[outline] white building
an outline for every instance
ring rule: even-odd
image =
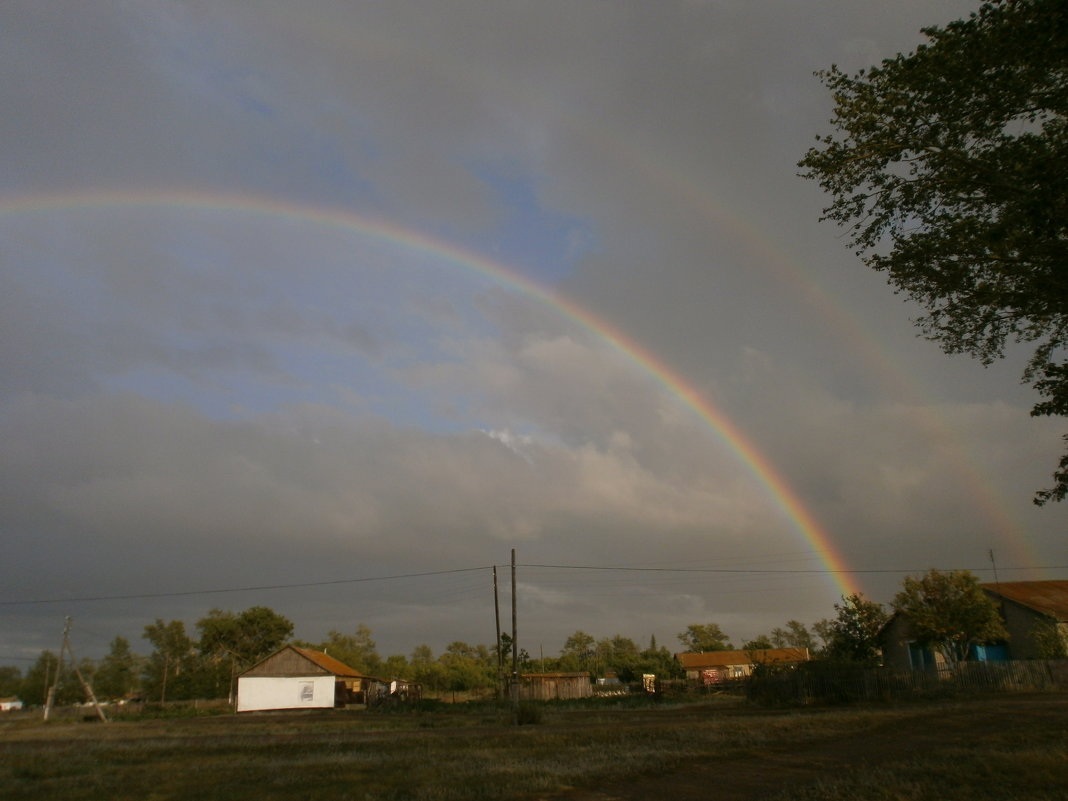
[[[327,708],[342,707],[351,703],[364,703],[373,686],[382,683],[377,679],[366,676],[322,652],[289,645],[267,657],[238,676],[237,695],[237,712],[249,711]]]

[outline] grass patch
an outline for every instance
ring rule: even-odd
[[[838,801],[937,798],[945,801],[1025,797],[1044,801],[1068,797],[1068,753],[1063,721],[1066,706],[1063,700],[1056,714],[1042,715],[1040,703],[1028,709],[1024,736],[1019,711],[982,708],[987,734],[978,738],[969,726],[976,719],[971,706],[915,705],[895,708],[774,711],[716,704],[625,706],[537,705],[540,725],[515,727],[509,705],[473,704],[384,712],[330,712],[122,721],[107,724],[41,724],[0,729],[0,785],[7,800],[88,801],[98,799],[249,801],[319,797],[365,801],[425,801],[532,799],[578,786],[587,787],[699,765],[723,765],[723,776],[737,760],[750,759],[763,767],[767,755],[828,743],[828,749],[863,741],[873,731],[927,731],[949,713],[970,724],[946,733],[944,749],[888,767],[831,771],[779,801]]]

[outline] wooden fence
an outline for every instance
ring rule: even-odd
[[[938,669],[903,671],[884,668],[863,668],[816,662],[807,663],[797,668],[754,673],[745,683],[746,695],[753,701],[772,704],[843,703],[1013,691],[1041,691],[1068,688],[1068,660],[1035,660],[1031,661],[966,662],[953,666],[941,665]]]

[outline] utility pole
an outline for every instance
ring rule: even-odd
[[[51,685],[48,690],[45,705],[43,716],[43,720],[47,722],[49,720],[55,697],[56,689],[59,682],[62,671],[63,660],[64,654],[68,640],[69,630],[71,620],[69,616],[65,618],[65,624],[63,634],[63,643],[59,651],[55,675]]]
[[[501,644],[501,639],[500,616],[498,586],[497,571],[496,564],[493,567],[493,588],[494,594],[495,628],[497,679],[497,693],[504,693],[503,674],[503,656]]]
[[[994,553],[994,551],[991,547],[988,552],[991,563],[992,563],[995,581],[996,586],[999,586],[999,582],[996,564]]]
[[[68,615],[65,619],[63,639],[55,679],[49,691],[44,712],[44,720],[48,721],[54,700],[56,687],[59,682],[64,653],[66,652],[70,657],[72,668],[82,687],[88,700],[92,703],[97,714],[103,722],[109,722],[91,687],[85,679],[78,666],[77,661],[70,643],[69,634],[72,620]]]
[[[516,552],[514,547],[511,551],[511,578],[512,600],[512,675],[510,688],[511,692],[513,709],[516,726],[519,721],[519,691],[520,687],[518,671],[517,616],[516,562]]]

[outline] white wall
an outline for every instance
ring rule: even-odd
[[[253,677],[238,678],[237,712],[246,711],[303,708],[333,708],[335,696],[335,680],[333,676],[279,677]]]

